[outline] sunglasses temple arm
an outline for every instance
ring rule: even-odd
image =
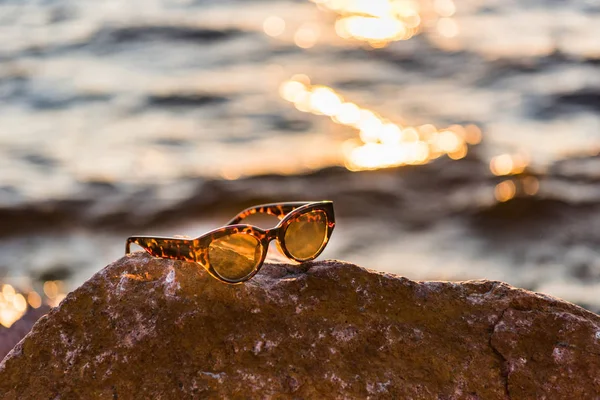
[[[177,260],[193,262],[196,262],[196,251],[193,240],[174,238],[137,237],[129,237],[126,242],[126,254],[131,254],[130,244],[135,244],[141,247],[152,256]]]
[[[289,213],[293,211],[293,210],[309,203],[305,202],[299,202],[295,203],[289,203],[271,204],[261,205],[254,207],[249,208],[241,212],[226,224],[231,225],[237,224],[246,218],[252,215],[257,214],[265,214],[272,215],[276,217],[281,220]]]

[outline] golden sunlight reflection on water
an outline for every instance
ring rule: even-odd
[[[291,27],[294,45],[307,50],[315,45],[331,25],[336,35],[345,40],[352,40],[366,43],[375,48],[382,48],[395,41],[405,41],[423,32],[429,32],[441,39],[451,39],[456,37],[460,32],[458,23],[454,18],[456,7],[453,0],[308,0],[317,5],[320,10],[337,14],[334,22],[326,21],[319,23],[312,21],[305,22],[296,27]],[[287,21],[281,17],[276,15],[270,15],[263,21],[263,32],[272,37],[279,37],[287,30]],[[447,46],[452,43],[439,43]]]
[[[321,85],[312,85],[309,76],[299,74],[282,83],[279,88],[279,94],[285,100],[293,104],[299,111],[329,117],[332,122],[357,130],[358,138],[349,139],[342,143],[342,151],[346,168],[352,171],[371,170],[408,165],[421,165],[445,155],[454,160],[459,160],[467,155],[469,145],[478,145],[482,139],[481,130],[475,125],[454,125],[440,130],[431,124],[416,126],[405,126],[394,122],[379,115],[375,112],[347,101],[332,88]],[[514,176],[514,179],[507,179],[494,186],[494,197],[499,202],[508,202],[519,195],[534,196],[539,192],[539,182],[537,178],[523,175],[529,163],[529,156],[522,154],[502,154],[492,158],[489,164],[489,168],[492,174],[498,176]]]
[[[527,175],[527,170],[529,166],[529,156],[522,154],[501,154],[490,159],[489,167],[492,174],[496,176],[509,178],[497,184],[494,190],[494,196],[498,202],[507,202],[516,197],[523,196],[533,196],[537,195],[540,189],[540,181],[534,176]]]
[[[490,169],[493,174],[497,176],[516,175],[523,173],[528,164],[528,159],[524,156],[519,154],[513,155],[507,154],[503,154],[494,157],[490,162]]]
[[[44,301],[40,295],[34,290],[30,290],[22,293],[18,292],[16,288],[9,284],[2,284],[0,292],[0,325],[9,328],[17,321],[23,317],[29,307],[36,309],[41,307]],[[46,303],[51,307],[55,307],[67,296],[64,292],[64,284],[60,281],[48,281],[43,284],[43,289],[46,299]]]
[[[481,140],[481,131],[474,125],[465,126],[455,125],[441,130],[430,124],[413,127],[401,125],[346,100],[329,86],[312,85],[306,75],[297,75],[280,86],[280,96],[294,105],[298,111],[329,117],[334,123],[356,129],[359,133],[358,138],[348,140],[342,144],[344,164],[350,170],[374,169],[407,165],[425,164],[443,155],[455,160],[465,157],[468,152],[468,145],[478,144]],[[457,7],[453,0],[310,0],[321,10],[334,12],[338,15],[335,22],[335,31],[340,38],[364,41],[376,48],[384,47],[392,41],[406,40],[426,29],[437,34],[439,38],[455,38],[461,31],[455,18]],[[497,176],[520,175],[530,163],[527,156],[502,154],[490,160],[490,171]],[[305,22],[296,30],[294,41],[297,46],[307,49],[314,46],[320,37],[322,28],[317,23]],[[265,20],[264,29],[269,36],[278,36],[285,28],[285,20],[271,15]],[[533,185],[523,185],[523,193],[538,192]],[[514,195],[495,196],[503,201],[510,200]],[[506,194],[511,192],[504,190],[496,191]],[[511,185],[507,184],[500,187],[506,189]]]
[[[279,89],[280,96],[285,100],[292,103],[300,111],[329,117],[334,123],[353,128],[359,132],[359,137],[345,141],[342,147],[346,167],[353,171],[375,169],[408,165],[425,164],[443,155],[447,155],[452,159],[458,160],[466,156],[468,151],[468,145],[477,145],[481,140],[481,131],[474,125],[463,126],[455,125],[440,130],[430,124],[414,127],[401,125],[383,117],[374,112],[347,101],[330,87],[319,85],[311,85],[309,77],[302,75],[296,75],[289,80],[282,83]]]
[[[272,37],[277,37],[284,33],[286,26],[285,20],[277,16],[270,16],[266,18],[263,24],[263,29],[266,34]]]
[[[56,307],[66,296],[64,292],[64,286],[63,282],[59,281],[46,281],[43,285],[43,290],[48,299],[47,304],[52,307]]]
[[[23,295],[16,292],[12,285],[4,284],[0,293],[0,325],[8,328],[15,322],[21,318],[27,309],[27,303]]]
[[[440,35],[450,38],[458,34],[458,24],[451,17],[456,13],[456,7],[453,0],[416,1],[412,0],[310,0],[321,9],[333,11],[338,14],[335,24],[335,31],[341,38],[358,40],[369,43],[373,47],[377,48],[384,47],[391,42],[409,39],[421,32],[426,26],[435,26]]]
[[[495,194],[496,199],[500,202],[506,202],[510,200],[515,197],[516,191],[516,187],[515,183],[511,180],[506,180],[496,185]]]
[[[296,32],[294,36],[294,42],[297,46],[301,48],[306,49],[313,47],[317,42],[321,34],[319,26],[314,23],[308,22],[301,25]]]
[[[524,197],[537,195],[540,189],[540,183],[537,177],[531,176],[513,176],[508,179],[504,180],[496,185],[494,189],[494,196],[498,202],[507,202],[517,197]]]
[[[540,185],[539,180],[535,177],[533,176],[529,176],[522,179],[523,189],[524,193],[530,196],[533,196],[537,194],[540,188]]]

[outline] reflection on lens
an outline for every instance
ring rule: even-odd
[[[303,214],[294,219],[287,227],[284,238],[284,245],[288,252],[295,258],[301,260],[310,259],[316,255],[325,243],[327,231],[327,217],[324,211],[319,210]]]
[[[208,253],[209,263],[219,275],[223,278],[234,281],[240,280],[252,273],[261,259],[262,253],[262,246],[258,239],[249,234],[237,233],[215,239],[209,246]]]

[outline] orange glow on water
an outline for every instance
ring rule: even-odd
[[[506,202],[518,196],[524,197],[527,196],[535,196],[539,193],[540,187],[540,182],[538,178],[534,176],[522,176],[514,176],[496,185],[494,192],[496,200],[500,202]]]
[[[321,35],[320,28],[318,25],[311,23],[306,23],[300,26],[294,35],[294,42],[297,46],[301,48],[306,49],[313,47],[317,42]]]
[[[434,125],[428,124],[416,127],[404,126],[391,121],[366,108],[362,108],[354,103],[345,101],[343,97],[330,87],[310,84],[310,79],[304,75],[298,75],[280,85],[280,97],[292,103],[299,111],[328,116],[333,122],[358,130],[358,139],[348,140],[342,145],[346,167],[351,170],[374,169],[407,165],[415,165],[424,164],[443,155],[455,160],[463,158],[468,154],[468,143],[477,144],[481,139],[481,132],[477,127],[454,125],[439,131]]]
[[[360,108],[356,104],[352,103],[343,103],[335,116],[336,122],[345,125],[353,125],[357,124],[360,120]]]
[[[426,143],[422,142],[413,142],[415,143],[405,144],[400,143],[393,145],[387,145],[380,143],[368,143],[361,145],[351,146],[347,158],[347,167],[352,170],[377,169],[402,165],[414,165],[423,164],[427,162],[429,158],[429,149]]]
[[[294,80],[290,80],[281,85],[279,91],[280,96],[286,100],[291,102],[295,102],[298,96],[305,92],[306,92],[306,88],[304,84]]]
[[[455,18],[456,6],[453,0],[309,0],[322,10],[334,12],[337,16],[334,25],[335,34],[344,39],[360,41],[367,43],[374,48],[383,48],[392,42],[408,40],[422,32],[434,33],[447,40],[455,38],[460,32],[459,24]],[[294,44],[303,49],[308,49],[314,47],[322,36],[327,37],[327,29],[321,24],[314,22],[304,22],[299,27],[290,29],[284,19],[275,15],[270,15],[265,18],[262,25],[262,30],[266,35],[276,38],[291,30]]]
[[[421,24],[421,18],[419,14],[419,8],[416,2],[404,0],[310,0],[321,8],[328,9],[340,15],[335,24],[336,33],[343,38],[364,41],[377,48],[382,47],[393,41],[407,40],[416,34]]]
[[[537,194],[539,192],[540,186],[539,180],[535,177],[531,176],[527,177],[526,177],[522,180],[523,190],[527,195],[533,196]]]
[[[443,131],[439,133],[437,141],[437,145],[443,152],[450,153],[458,151],[462,146],[463,142],[454,132],[450,131]]]
[[[523,173],[528,164],[527,159],[521,155],[517,155],[503,154],[493,158],[490,162],[490,169],[493,174],[497,176],[516,175]]]
[[[337,32],[340,37],[347,38],[354,38],[363,41],[371,42],[373,44],[398,40],[404,40],[413,37],[404,23],[394,18],[386,18],[355,16],[351,16],[338,19],[335,26]]]
[[[33,291],[29,293],[27,297],[27,301],[32,308],[36,309],[42,306],[42,298],[37,292]]]
[[[41,307],[44,301],[41,295],[34,290],[28,290],[21,292],[9,284],[0,284],[0,325],[9,328],[16,322],[23,317],[29,308],[37,309]],[[52,307],[56,307],[66,296],[64,292],[64,284],[60,281],[48,281],[43,284],[43,289],[46,303]]]
[[[310,110],[316,114],[323,114],[327,116],[332,116],[337,115],[342,104],[341,100],[332,89],[325,87],[313,87],[310,96]]]
[[[514,198],[516,194],[516,187],[515,183],[511,180],[506,180],[496,185],[495,194],[496,199],[500,202],[506,202]]]
[[[441,36],[449,38],[455,37],[459,32],[458,24],[452,18],[456,12],[456,7],[453,0],[418,1],[414,0],[309,0],[317,5],[320,9],[329,10],[339,15],[335,24],[335,31],[341,38],[358,40],[369,43],[373,48],[382,48],[395,41],[407,40],[418,34],[426,27],[432,25],[429,21],[439,20],[436,26],[437,31]]]
[[[59,281],[46,281],[43,285],[43,290],[45,295],[47,296],[48,300],[47,302],[49,306],[54,307],[58,306],[61,301],[66,297],[66,295],[63,290],[63,282]]]
[[[48,281],[44,283],[43,288],[45,295],[49,298],[54,298],[58,295],[58,291],[59,291],[57,283],[53,281]]]
[[[263,29],[266,34],[272,37],[277,37],[284,33],[286,26],[285,21],[281,18],[277,16],[268,16],[263,23]]]
[[[6,284],[2,286],[2,294],[5,300],[10,301],[13,299],[16,293],[15,289],[10,285]]]
[[[4,284],[0,293],[0,325],[8,328],[11,326],[23,316],[27,309],[27,303],[23,295],[19,293],[10,285]]]
[[[481,130],[478,126],[471,124],[468,125],[464,127],[458,126],[458,128],[463,129],[464,129],[464,133],[466,142],[471,145],[475,145],[480,143],[482,139],[482,134]]]

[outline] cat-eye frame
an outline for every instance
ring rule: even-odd
[[[320,201],[316,202],[293,202],[266,204],[248,208],[237,215],[223,227],[209,232],[195,239],[170,237],[134,236],[128,238],[126,244],[126,254],[130,254],[130,244],[136,244],[153,256],[197,263],[203,267],[215,278],[225,283],[234,284],[245,282],[253,277],[262,267],[271,241],[275,240],[280,251],[287,257],[298,262],[313,260],[321,254],[329,240],[335,225],[334,209],[332,201]],[[265,229],[241,223],[245,218],[255,214],[269,214],[281,219],[275,228]]]

